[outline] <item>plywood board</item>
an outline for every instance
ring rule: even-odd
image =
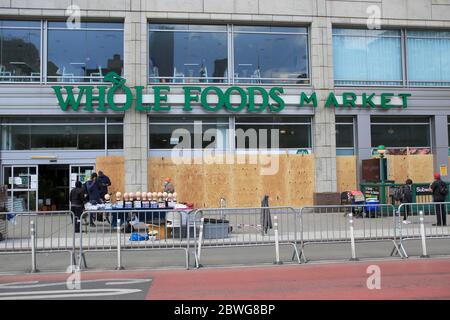
[[[125,186],[125,182],[124,157],[120,156],[105,156],[101,157],[96,157],[96,168],[97,172],[101,171],[110,178],[111,182],[111,186],[108,188],[108,192],[114,194],[118,191],[124,193]]]
[[[357,183],[357,163],[356,156],[338,156],[336,159],[336,164],[337,188],[338,192],[350,191],[359,189]]]
[[[397,183],[404,183],[407,178],[412,179],[414,183],[419,183],[432,181],[433,177],[433,173],[434,161],[433,155],[397,155],[395,156],[388,156],[387,158],[388,164],[389,180],[393,180]]]
[[[172,178],[180,201],[191,202],[197,207],[218,207],[220,198],[225,198],[228,207],[243,207],[260,206],[261,199],[266,193],[270,198],[270,204],[274,206],[298,206],[312,204],[314,188],[314,159],[312,155],[281,155],[271,158],[259,159],[255,162],[249,164],[249,157],[246,163],[238,163],[238,157],[233,155],[230,159],[232,164],[173,164],[169,158],[157,157],[151,157],[148,161],[148,182],[149,190],[159,191],[162,187],[163,180],[167,175]],[[268,167],[275,169],[272,174],[262,175],[269,172]]]

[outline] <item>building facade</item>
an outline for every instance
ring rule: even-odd
[[[262,195],[269,194],[272,204],[298,206],[321,202],[326,195],[358,188],[361,177],[361,161],[374,157],[378,144],[388,148],[388,178],[400,182],[409,177],[418,182],[430,182],[433,171],[441,171],[445,178],[449,155],[450,75],[450,1],[418,0],[341,1],[337,0],[115,0],[105,1],[45,0],[41,1],[9,0],[0,2],[0,63],[1,177],[9,192],[15,210],[68,209],[68,192],[76,180],[84,180],[93,171],[103,170],[113,181],[111,192],[160,191],[164,177],[172,177],[181,201],[193,202],[197,207],[216,207],[223,197],[229,206],[258,206]],[[173,160],[174,147],[181,144],[192,160],[181,163]],[[252,162],[247,160],[251,154],[277,155],[273,172],[261,173],[273,164],[262,156]],[[209,161],[205,154],[212,150],[218,156],[228,157],[226,161]],[[208,137],[206,129],[215,129],[214,138]],[[239,139],[237,131],[244,132],[244,139]]]

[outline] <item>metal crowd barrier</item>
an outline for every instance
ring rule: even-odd
[[[202,249],[215,248],[245,247],[262,246],[275,246],[275,263],[280,265],[279,248],[280,245],[290,245],[294,248],[293,259],[296,257],[298,262],[301,262],[297,247],[298,227],[297,215],[295,210],[291,207],[256,207],[254,208],[231,208],[201,209],[194,211],[194,236],[194,253],[196,266],[198,269],[201,265]]]
[[[398,221],[397,223],[400,230],[400,242],[403,247],[403,242],[409,240],[422,240],[422,257],[428,257],[427,248],[427,239],[443,239],[450,238],[449,214],[450,206],[450,202],[443,202],[439,203],[433,202],[425,202],[423,203],[418,203],[402,204],[398,207],[397,212]]]
[[[0,213],[0,223],[3,227],[1,231],[2,236],[0,240],[0,254],[16,254],[20,253],[25,254],[31,253],[31,272],[37,272],[37,268],[36,253],[44,253],[69,252],[70,258],[70,265],[75,265],[75,255],[74,251],[75,245],[75,237],[73,219],[73,213],[70,211],[30,211],[28,212],[16,212]]]
[[[79,258],[78,265],[80,268],[88,268],[85,253],[88,252],[110,252],[115,251],[117,254],[117,265],[116,269],[123,269],[122,260],[121,255],[122,251],[137,250],[181,250],[185,251],[185,255],[186,269],[189,269],[189,246],[190,232],[192,232],[193,224],[190,220],[189,209],[126,209],[122,210],[96,210],[83,212],[80,219],[80,235],[76,245],[79,249]],[[95,226],[89,224],[92,220]]]
[[[390,254],[391,256],[398,254],[403,258],[407,256],[400,244],[399,238],[399,234],[396,228],[396,222],[395,209],[393,205],[378,204],[356,205],[318,206],[302,207],[299,213],[301,229],[300,250],[300,255],[304,261],[306,261],[305,246],[313,244],[351,243],[351,260],[357,260],[356,247],[356,243],[380,241],[392,241],[394,246]]]

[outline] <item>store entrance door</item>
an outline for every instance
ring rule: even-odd
[[[29,166],[25,165],[7,165],[3,167],[3,174],[4,184],[8,186],[8,211],[15,212],[36,211],[37,206],[38,178],[38,167],[34,165]]]
[[[69,165],[59,164],[53,164],[51,165],[39,165],[39,175],[38,179],[39,183],[39,193],[38,191],[39,199],[39,211],[48,211],[69,210]]]

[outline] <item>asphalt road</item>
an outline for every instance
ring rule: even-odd
[[[337,263],[323,263],[277,266],[229,268],[214,268],[194,270],[163,270],[96,272],[83,272],[79,274],[54,273],[46,274],[8,275],[0,276],[0,299],[81,299],[186,300],[222,300],[249,299],[253,300],[282,299],[450,299],[450,258],[430,259],[389,260]],[[377,281],[372,281],[373,268],[377,269]]]

